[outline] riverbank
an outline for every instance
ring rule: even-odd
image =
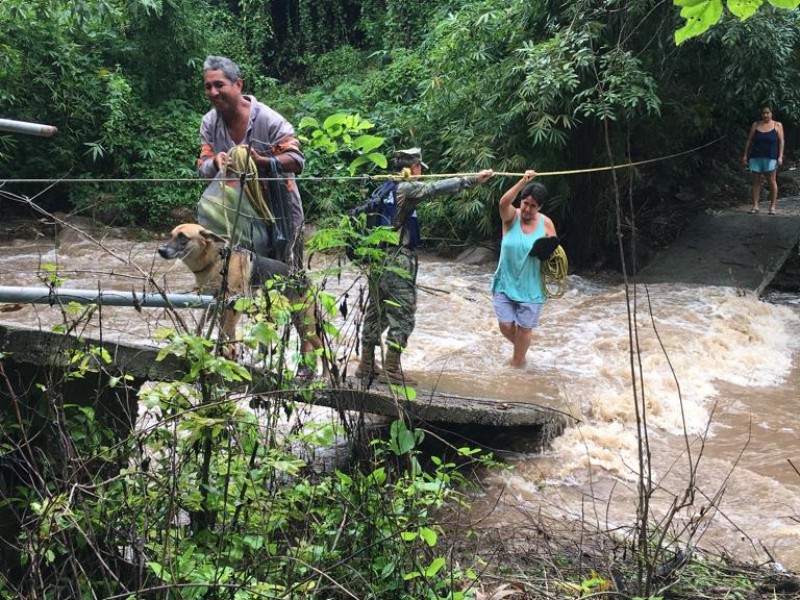
[[[485,600],[551,600],[555,598],[582,598],[595,597],[694,600],[701,598],[709,600],[775,600],[779,598],[797,598],[800,593],[800,577],[776,562],[761,564],[746,564],[723,552],[715,554],[697,549],[673,545],[637,564],[637,552],[631,548],[625,531],[598,530],[585,523],[570,526],[562,522],[546,522],[531,514],[528,527],[518,527],[511,533],[497,529],[480,532],[481,544],[496,551],[483,554],[492,558],[487,570],[481,574],[477,586],[480,592],[477,598]],[[459,541],[459,548],[466,552],[475,551],[470,541]],[[645,585],[649,585],[649,594],[645,595]]]

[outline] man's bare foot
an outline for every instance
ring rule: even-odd
[[[525,367],[526,363],[526,361],[524,360],[520,362],[517,362],[512,359],[509,363],[511,367],[520,369]]]

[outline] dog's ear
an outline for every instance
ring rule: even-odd
[[[220,243],[225,244],[226,240],[217,234],[213,232],[203,228],[200,232],[201,237],[205,239],[214,243]]]

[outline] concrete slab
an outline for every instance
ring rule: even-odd
[[[184,362],[171,355],[167,356],[162,361],[156,361],[158,349],[139,345],[82,338],[55,332],[0,323],[0,358],[5,361],[17,362],[39,368],[66,368],[69,364],[69,352],[91,346],[104,348],[111,355],[113,364],[119,371],[132,376],[138,380],[169,380],[178,378],[187,368]]]
[[[766,203],[760,214],[747,214],[748,206],[707,212],[697,217],[675,242],[642,270],[634,280],[638,283],[677,283],[732,287],[760,294],[778,272],[800,240],[800,199],[779,199],[777,215],[768,215]]]
[[[263,401],[289,400],[333,408],[342,411],[356,411],[392,417],[405,415],[415,421],[444,427],[461,426],[483,428],[487,430],[514,428],[537,428],[539,441],[549,440],[561,433],[565,426],[578,420],[557,407],[561,404],[555,394],[547,395],[543,389],[534,399],[523,402],[501,401],[421,389],[406,394],[402,387],[373,383],[367,390],[360,381],[350,376],[342,388],[332,388],[329,382],[321,380],[298,384],[295,388],[278,390],[272,389],[257,368],[250,366],[253,382],[245,388],[233,391],[261,397]],[[21,382],[27,388],[33,380],[44,379],[51,370],[65,370],[69,364],[67,350],[97,346],[103,346],[112,358],[112,364],[102,364],[102,373],[127,374],[135,379],[129,383],[129,398],[135,405],[135,390],[145,381],[173,380],[183,377],[189,367],[171,354],[161,361],[155,361],[160,349],[121,342],[100,341],[29,328],[0,324],[0,364],[8,371],[24,372],[31,381]],[[103,387],[107,382],[93,379],[86,382],[89,388],[79,391],[82,396],[93,397],[91,386]],[[10,401],[0,389],[0,409]],[[135,406],[127,410],[135,416]]]
[[[538,404],[531,402],[503,402],[491,399],[472,397],[422,389],[415,389],[410,401],[400,386],[388,386],[377,383],[368,389],[358,388],[308,388],[304,390],[282,391],[280,395],[294,400],[342,410],[362,411],[392,417],[397,417],[404,414],[417,421],[431,423],[505,427],[522,427],[547,424],[556,424],[561,427],[568,423],[573,424],[578,420],[567,413],[554,408],[546,403]]]

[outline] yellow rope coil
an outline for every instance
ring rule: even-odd
[[[567,288],[568,259],[563,247],[559,245],[549,259],[541,262],[542,285],[542,289],[546,297],[550,299],[559,298],[563,296]]]

